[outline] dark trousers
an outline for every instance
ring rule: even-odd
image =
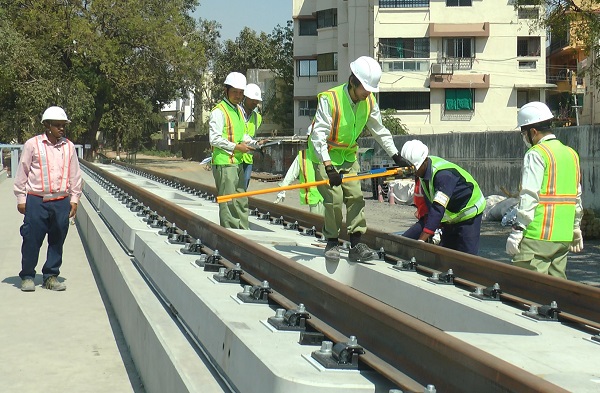
[[[245,181],[245,189],[247,190],[249,183],[251,179],[252,170],[253,164],[251,163],[245,163],[245,162],[242,164],[243,168],[244,175]]]
[[[44,238],[48,235],[48,245],[47,256],[42,271],[44,280],[51,276],[58,276],[62,263],[63,247],[69,227],[70,199],[69,197],[60,200],[43,202],[42,197],[27,195],[26,208],[23,224],[19,229],[23,240],[21,251],[22,255],[22,269],[19,274],[20,278],[35,277],[39,254]]]
[[[479,215],[466,221],[453,224],[443,224],[440,246],[475,255],[478,254],[480,235],[482,216],[480,213]]]

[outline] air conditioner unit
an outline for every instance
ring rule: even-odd
[[[431,69],[431,74],[434,75],[438,75],[443,73],[443,69],[442,64],[438,63],[434,64],[432,64]]]

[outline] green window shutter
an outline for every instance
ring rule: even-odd
[[[473,98],[472,94],[471,89],[445,89],[445,102],[446,110],[456,111],[459,110],[474,110],[473,102]]]
[[[456,93],[457,103],[457,109],[460,110],[472,110],[473,108],[473,101],[471,89],[457,89]]]
[[[397,53],[397,57],[400,58],[404,58],[404,43],[402,40],[398,40],[397,43],[397,49],[396,47]]]
[[[456,94],[456,89],[446,89],[445,92],[445,104],[446,110],[458,110]]]

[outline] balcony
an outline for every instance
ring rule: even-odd
[[[338,79],[338,71],[322,71],[318,72],[318,83],[337,83]]]
[[[448,74],[452,74],[456,71],[463,70],[471,70],[474,62],[474,58],[470,57],[465,58],[459,57],[441,57],[437,63],[432,65],[432,75],[436,70],[441,69],[441,71],[436,73]]]
[[[382,68],[384,72],[402,72],[406,71],[408,72],[412,71],[419,72],[428,72],[430,65],[430,61],[427,59],[414,59],[386,58],[381,60],[382,64]]]
[[[573,70],[564,68],[566,69],[561,69],[552,74],[547,75],[546,79],[547,83],[551,83],[557,85],[556,91],[561,92],[565,92],[578,93],[584,89],[584,85],[583,78],[577,76],[577,75]]]

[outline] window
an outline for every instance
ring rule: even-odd
[[[475,56],[474,43],[474,38],[447,38],[443,40],[443,50],[444,64],[446,64],[446,68],[451,71],[458,70],[472,70],[473,60]]]
[[[535,101],[540,101],[540,91],[538,90],[517,90],[517,107],[519,108],[526,104],[527,103]]]
[[[314,100],[299,100],[299,116],[314,117],[314,116],[316,112],[317,105],[317,101],[316,99]]]
[[[443,45],[444,57],[457,58],[474,58],[474,38],[447,38],[443,40]]]
[[[317,76],[317,59],[309,59],[305,60],[297,60],[297,76],[302,77]]]
[[[537,65],[537,62],[535,61],[519,61],[518,64],[518,68],[521,69],[536,69]]]
[[[425,7],[429,7],[429,0],[379,0],[379,8],[406,8]]]
[[[449,6],[472,6],[472,0],[446,0],[446,5]]]
[[[430,55],[430,45],[429,38],[383,38],[379,40],[379,48],[381,56],[385,58],[424,58],[428,59]]]
[[[517,37],[517,56],[538,57],[541,55],[541,37]]]
[[[317,55],[317,71],[334,71],[338,69],[337,53],[326,53]]]
[[[381,109],[412,110],[430,110],[430,92],[380,92],[378,102]]]
[[[337,26],[337,8],[327,9],[328,10],[317,11],[317,28],[321,28],[332,27]]]
[[[445,110],[447,111],[474,110],[474,104],[473,100],[474,94],[474,89],[445,89]]]
[[[317,34],[317,20],[315,19],[300,19],[299,22],[299,35],[302,36],[316,36]]]
[[[518,19],[537,19],[539,16],[539,9],[537,8],[518,8]]]

